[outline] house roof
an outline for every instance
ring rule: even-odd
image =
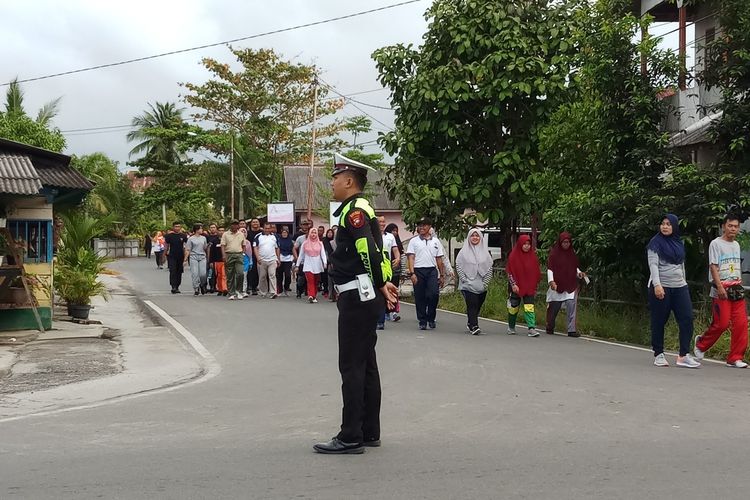
[[[71,157],[65,155],[5,139],[0,139],[0,193],[24,195],[37,195],[43,187],[71,190],[89,191],[95,186],[76,170],[69,166]]]
[[[301,165],[284,166],[284,188],[286,196],[286,201],[293,202],[297,211],[307,207],[308,181],[310,167]],[[331,180],[330,176],[331,170],[330,166],[316,165],[314,169],[313,179],[314,195],[313,208],[327,207],[329,202],[332,201],[330,187]],[[385,190],[380,184],[383,177],[382,172],[371,172],[368,176],[368,182],[366,191],[373,193],[372,203],[374,210],[400,210],[397,204],[389,198]]]
[[[713,122],[722,116],[722,112],[718,112],[704,117],[680,131],[671,136],[669,140],[670,147],[680,147],[709,142],[709,135],[711,126]]]
[[[0,150],[0,193],[27,195],[33,195],[38,194],[42,186],[40,178],[29,157],[24,155],[16,154]]]

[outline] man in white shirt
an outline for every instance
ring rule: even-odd
[[[443,265],[444,248],[438,238],[431,235],[431,220],[424,218],[418,222],[417,228],[418,236],[411,239],[406,252],[408,259],[408,270],[414,289],[414,295],[420,331],[425,330],[428,325],[430,329],[436,329],[436,312],[439,300],[439,291],[444,284],[445,271]]]
[[[268,296],[272,299],[277,298],[276,287],[276,270],[280,261],[280,251],[277,238],[272,232],[272,224],[266,223],[264,226],[264,232],[256,236],[253,241],[253,250],[256,264],[258,268],[260,293],[262,297]]]

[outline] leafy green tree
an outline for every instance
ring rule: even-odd
[[[345,129],[353,135],[354,139],[352,147],[357,148],[357,139],[360,134],[370,132],[372,125],[372,121],[365,116],[361,115],[350,118],[345,125]]]
[[[203,84],[183,83],[188,92],[184,97],[187,103],[197,109],[193,116],[196,120],[210,122],[216,125],[204,142],[206,148],[228,159],[233,145],[235,154],[235,173],[242,200],[247,202],[249,211],[259,210],[265,202],[280,195],[282,165],[309,161],[313,112],[315,67],[288,62],[272,50],[235,49],[230,51],[238,63],[238,68],[207,57],[202,62],[212,77]],[[337,150],[345,144],[338,136],[345,126],[344,120],[334,118],[335,113],[343,107],[343,101],[339,99],[324,99],[329,92],[326,86],[318,86],[318,122],[316,133],[316,145],[319,150]]]
[[[102,219],[106,217],[109,222],[107,233],[112,236],[118,236],[134,234],[140,229],[136,210],[137,204],[136,196],[131,187],[128,177],[118,170],[117,162],[110,159],[101,152],[79,157],[74,156],[71,161],[71,166],[75,168],[86,177],[95,183],[94,189],[87,195],[82,207],[85,213],[97,219]]]
[[[157,103],[148,105],[148,110],[133,118],[131,124],[138,129],[128,132],[127,137],[128,142],[134,142],[138,143],[130,150],[130,156],[142,154],[151,156],[162,162],[174,164],[186,160],[185,153],[178,148],[178,144],[174,132],[183,133],[185,125],[181,109],[174,103]]]
[[[390,89],[392,106],[396,114],[396,131],[385,134],[381,142],[387,153],[397,157],[396,164],[388,171],[387,184],[390,192],[404,209],[405,220],[412,222],[425,215],[431,215],[438,227],[454,228],[481,218],[495,224],[507,224],[513,219],[534,210],[536,197],[531,180],[539,170],[538,131],[555,109],[568,98],[572,72],[571,59],[578,49],[569,41],[577,20],[574,14],[580,5],[576,0],[546,1],[508,0],[489,2],[473,0],[436,0],[424,15],[430,22],[421,47],[397,45],[379,49],[373,54],[382,84]],[[467,210],[478,214],[463,217]]]
[[[60,152],[65,148],[66,142],[64,137],[58,129],[52,127],[51,120],[58,114],[61,96],[45,104],[38,112],[36,120],[31,118],[26,112],[23,106],[24,94],[22,89],[15,79],[8,85],[4,107],[5,111],[0,113],[0,137],[10,140],[53,151]]]
[[[601,0],[580,14],[585,20],[573,41],[580,49],[580,67],[576,100],[561,106],[541,132],[540,150],[546,171],[534,180],[544,208],[544,239],[553,242],[560,230],[569,230],[574,236],[580,257],[593,273],[633,284],[640,290],[644,274],[644,247],[661,217],[671,207],[659,199],[667,171],[679,163],[667,147],[668,135],[661,130],[661,123],[668,110],[659,94],[677,83],[678,61],[673,53],[657,48],[658,39],[652,38],[636,41],[638,33],[652,21],[647,18],[637,18],[632,14],[630,0]],[[641,56],[646,58],[649,70],[645,75],[641,73]]]

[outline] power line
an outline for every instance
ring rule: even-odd
[[[329,89],[333,92],[341,97],[346,99],[351,105],[374,121],[380,124],[386,128],[390,131],[394,130],[392,126],[388,125],[376,118],[372,115],[361,108],[355,103],[350,100],[343,94],[330,84],[324,81],[322,78],[318,77],[321,82]]]
[[[387,10],[414,3],[420,2],[423,0],[406,0],[401,2],[385,6],[327,19],[261,33],[219,42],[197,46],[121,61],[93,66],[30,78],[17,80],[17,83],[24,83],[96,70],[150,60],[167,56],[199,50],[238,42],[286,32],[352,18]],[[0,87],[10,85],[11,82],[0,84]]]
[[[64,130],[59,131],[62,133],[80,132],[89,131],[94,131],[110,129],[127,128],[133,128],[133,125],[116,125],[112,126],[105,126],[97,127],[83,128]]]

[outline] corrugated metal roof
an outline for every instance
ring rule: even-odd
[[[706,116],[680,131],[670,137],[669,144],[672,147],[681,147],[709,142],[709,134],[712,123],[723,115],[722,111],[714,114]]]
[[[42,183],[40,178],[29,157],[25,155],[4,152],[0,151],[0,193],[28,195],[33,195],[38,194],[42,187]]]
[[[286,195],[286,201],[293,202],[296,210],[307,208],[307,187],[309,172],[309,166],[294,165],[292,166],[284,166],[284,183]],[[314,168],[313,183],[315,193],[313,203],[313,208],[327,207],[329,202],[332,201],[330,188],[331,178],[331,167],[317,166]],[[399,210],[395,202],[389,199],[386,192],[378,183],[382,178],[382,174],[378,172],[370,172],[368,176],[368,186],[366,190],[375,193],[372,202],[374,210]]]
[[[74,189],[84,189],[88,190],[93,189],[94,185],[86,178],[76,170],[69,166],[63,166],[37,165],[36,169],[40,178],[42,185],[52,187],[58,187]]]

